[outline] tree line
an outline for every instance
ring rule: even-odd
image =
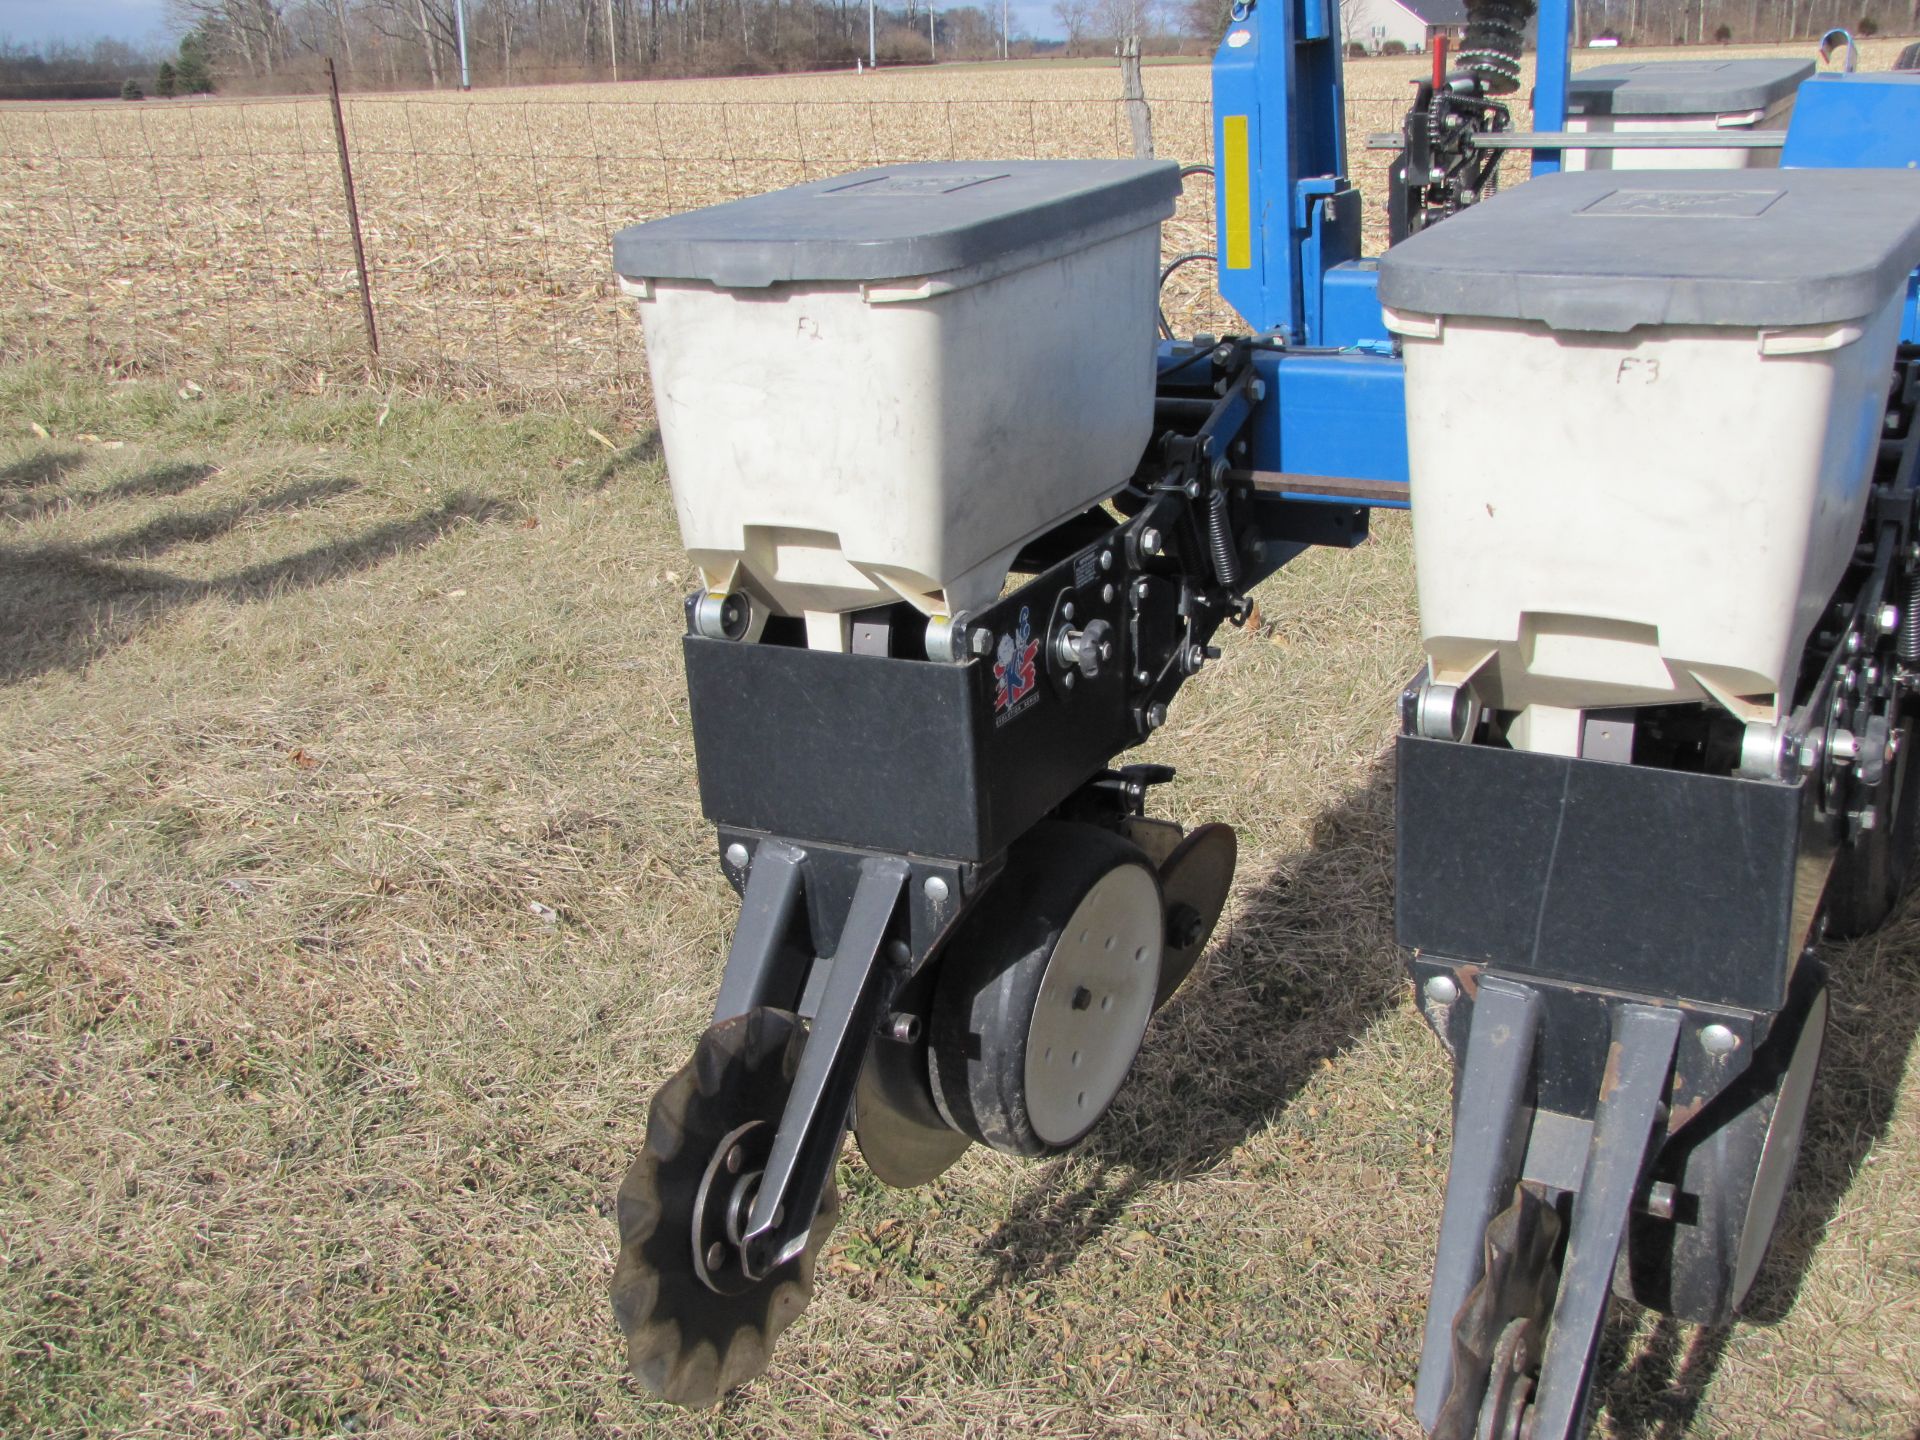
[[[239,88],[292,88],[316,70],[320,56],[332,55],[344,82],[360,87],[449,87],[460,83],[460,37],[464,26],[469,80],[474,84],[525,84],[565,80],[764,73],[854,66],[872,53],[882,65],[1060,52],[1061,41],[1035,38],[1002,0],[943,5],[934,0],[895,0],[875,7],[872,30],[864,0],[465,0],[464,14],[453,0],[169,0],[172,20],[207,45],[223,83]],[[1075,53],[1097,53],[1103,17],[1144,16],[1152,49],[1178,48],[1184,12],[1147,0],[1066,0],[1074,19],[1070,32]]]
[[[487,85],[851,68],[869,54],[868,13],[861,0],[464,0],[464,10],[453,0],[168,0],[177,49],[161,56],[114,40],[28,49],[0,41],[0,98],[98,97],[119,93],[129,82],[152,93],[300,91],[319,87],[322,57],[333,57],[344,84],[356,88],[451,87],[461,82],[459,37],[464,26],[470,83]],[[1109,55],[1120,35],[1138,34],[1148,52],[1209,48],[1226,28],[1227,0],[1051,0],[1054,39],[1033,38],[1003,0],[942,5],[936,0],[897,0],[876,7],[871,45],[882,65],[1053,53]],[[1858,34],[1920,32],[1920,0],[1578,0],[1577,38],[1614,36],[1629,44],[1700,44],[1803,40],[1840,25]],[[1341,0],[1346,29],[1380,0]]]

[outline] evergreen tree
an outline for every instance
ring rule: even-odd
[[[155,76],[154,93],[161,98],[172,98],[177,92],[177,78],[175,69],[171,62],[163,60],[159,65]]]
[[[175,71],[177,86],[180,92],[188,95],[211,93],[214,88],[206,41],[200,30],[196,28],[187,32],[180,40]]]
[[[144,99],[144,93],[138,81],[130,78],[123,85],[120,98],[127,101],[138,101]]]

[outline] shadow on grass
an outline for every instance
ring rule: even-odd
[[[577,488],[594,494],[606,489],[616,477],[629,468],[645,465],[659,459],[663,455],[661,434],[655,426],[634,443],[606,455],[591,464],[572,483]]]
[[[1150,1027],[1134,1073],[1114,1110],[1071,1156],[1049,1163],[981,1248],[993,1261],[992,1274],[962,1307],[970,1311],[1000,1289],[1062,1272],[1088,1244],[1122,1217],[1140,1192],[1213,1168],[1280,1114],[1315,1070],[1350,1046],[1399,1001],[1407,980],[1392,939],[1393,817],[1391,752],[1379,760],[1367,785],[1318,818],[1308,852],[1285,861],[1254,893],[1228,909],[1206,962]]]
[[[95,490],[72,493],[49,489],[86,458],[76,452],[44,452],[9,468],[30,467],[38,459],[45,458],[44,478],[15,486],[40,492],[0,502],[0,516],[25,521],[66,508],[83,509],[123,500],[178,495],[195,487],[219,472],[217,466],[196,462],[162,462]]]
[[[265,499],[195,516],[166,517],[95,546],[0,547],[0,684],[13,683],[53,669],[81,667],[128,640],[171,610],[211,597],[251,603],[290,588],[309,588],[369,569],[397,555],[425,548],[462,524],[491,522],[508,514],[508,507],[492,499],[462,493],[411,518],[383,523],[360,534],[207,580],[186,579],[147,567],[111,562],[102,555],[150,554],[176,544],[213,538],[251,513],[295,507],[352,489],[352,482],[336,481],[291,487]]]
[[[44,448],[0,466],[0,492],[24,491],[59,483],[67,473],[83,464],[87,457],[80,450]]]
[[[358,482],[342,479],[302,482],[261,497],[248,498],[202,511],[169,513],[123,533],[73,547],[71,552],[98,558],[151,558],[181,545],[204,543],[220,538],[247,520],[259,516],[301,509],[359,490]]]

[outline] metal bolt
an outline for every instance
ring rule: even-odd
[[[1062,608],[1062,615],[1065,620],[1071,621],[1075,616],[1075,608],[1071,602],[1066,602]]]
[[[1737,1048],[1739,1042],[1734,1032],[1726,1024],[1714,1023],[1706,1026],[1701,1030],[1699,1038],[1703,1049],[1710,1055],[1717,1057],[1727,1055]]]
[[[1146,715],[1147,726],[1150,730],[1158,728],[1164,724],[1167,718],[1167,708],[1164,703],[1157,702],[1148,708]]]
[[[724,1264],[726,1256],[725,1246],[720,1242],[716,1241],[707,1247],[705,1254],[705,1261],[708,1271],[718,1271]]]
[[[747,867],[750,857],[748,849],[741,843],[735,842],[727,846],[724,855],[726,863],[733,868],[740,869]]]
[[[1187,667],[1190,671],[1197,671],[1203,666],[1206,656],[1204,647],[1198,644],[1194,644],[1188,648],[1185,659]]]
[[[1424,994],[1429,1002],[1436,1005],[1450,1005],[1459,997],[1459,986],[1452,977],[1445,975],[1434,975],[1427,980],[1424,987]]]
[[[1677,1196],[1677,1187],[1670,1181],[1656,1181],[1649,1188],[1640,1208],[1648,1215],[1663,1220],[1672,1220]]]
[[[1249,384],[1247,392],[1251,401],[1257,404],[1264,400],[1266,392],[1264,381],[1256,377]]]
[[[1077,672],[1070,670],[1062,674],[1061,681],[1064,688],[1072,688],[1075,684]]]
[[[917,1042],[921,1033],[921,1021],[918,1016],[905,1012],[897,1012],[890,1017],[889,1030],[890,1037],[899,1043],[910,1044]]]
[[[1138,600],[1146,600],[1150,593],[1150,585],[1147,580],[1141,579],[1135,584],[1133,593]]]
[[[1110,583],[1104,585],[1101,592],[1101,596],[1103,603],[1111,604],[1114,600],[1117,592],[1114,586]]]
[[[928,901],[936,905],[942,904],[949,898],[950,888],[946,880],[938,875],[929,875],[923,883],[923,894]]]
[[[994,635],[987,627],[976,627],[970,634],[969,639],[970,649],[974,655],[984,657],[994,652]]]
[[[1150,556],[1156,556],[1161,553],[1163,538],[1160,531],[1156,528],[1150,527],[1143,531],[1140,540],[1142,552]]]
[[[1900,621],[1900,611],[1894,604],[1885,604],[1878,610],[1876,618],[1881,634],[1891,633],[1898,628]]]
[[[1151,680],[1151,676],[1149,672],[1145,670],[1137,670],[1134,674],[1133,679],[1135,684],[1143,686],[1148,684]]]
[[[1857,828],[1863,831],[1870,831],[1878,827],[1878,813],[1874,808],[1869,807],[1852,813]]]
[[[1114,561],[1113,552],[1109,549],[1103,549],[1099,556],[1099,567],[1102,572],[1109,572],[1113,567]]]
[[[724,1163],[726,1169],[729,1173],[738,1174],[742,1168],[743,1160],[743,1153],[741,1147],[737,1144],[729,1148]]]
[[[1850,655],[1858,654],[1862,644],[1861,635],[1855,630],[1848,633],[1845,645],[1846,652]]]

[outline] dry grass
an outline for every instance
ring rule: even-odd
[[[346,116],[389,384],[645,396],[636,332],[609,284],[609,236],[637,220],[866,165],[910,160],[1098,156],[1126,153],[1128,130],[1111,65],[1027,67],[964,66],[834,75],[545,88],[349,99]],[[0,358],[47,355],[129,375],[158,370],[211,383],[361,371],[365,351],[330,115],[320,100],[243,102],[0,106],[0,245],[10,260],[0,281]],[[1423,58],[1352,61],[1348,66],[1350,170],[1367,195],[1369,248],[1385,244],[1380,195],[1388,156],[1364,149],[1368,133],[1395,130]],[[1147,68],[1159,153],[1191,164],[1210,160],[1209,68],[1197,63]],[[1169,284],[1168,313],[1181,330],[1232,328],[1205,267],[1191,266]],[[1167,254],[1212,250],[1211,185],[1197,177],[1165,237]],[[1863,65],[1889,65],[1897,40],[1866,43]],[[1738,53],[1803,53],[1804,47],[1759,47]]]
[[[319,392],[246,395],[74,380],[45,367],[0,371],[0,1242],[0,1434],[511,1436],[1415,1436],[1409,1409],[1425,1274],[1446,1160],[1446,1064],[1410,1007],[1391,938],[1391,698],[1415,662],[1408,529],[1392,516],[1360,551],[1310,554],[1263,587],[1264,627],[1231,635],[1144,757],[1179,763],[1171,812],[1241,828],[1241,878],[1223,936],[1151,1035],[1117,1110],[1072,1157],[1037,1165],[977,1152],[929,1190],[888,1192],[850,1154],[822,1292],[763,1379],[708,1417],[666,1411],[628,1386],[605,1297],[615,1243],[609,1197],[641,1133],[646,1097],[687,1053],[710,1005],[733,908],[698,811],[674,637],[687,576],[650,437],[607,407],[542,417],[446,400]],[[1876,941],[1830,955],[1840,978],[1832,1058],[1765,1309],[1784,1318],[1714,1336],[1621,1323],[1608,1431],[1615,1436],[1902,1436],[1920,1419],[1920,1084],[1906,1064],[1920,1009],[1920,909]]]

